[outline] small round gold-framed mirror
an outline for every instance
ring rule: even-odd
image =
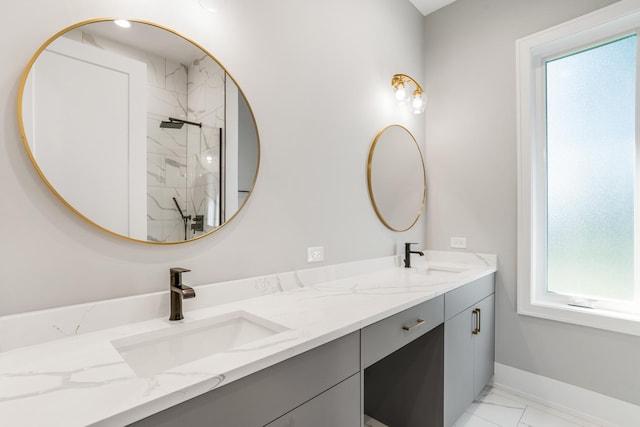
[[[372,143],[368,157],[367,178],[370,197],[375,211],[378,217],[385,226],[391,230],[400,232],[409,230],[418,220],[423,210],[426,198],[426,173],[422,153],[416,140],[409,130],[400,125],[394,124],[386,127],[379,131]]]
[[[245,204],[256,182],[260,160],[259,136],[253,112],[243,92],[224,67],[208,52],[195,42],[161,25],[138,20],[125,21],[101,18],[75,24],[52,36],[33,56],[22,77],[18,100],[18,116],[23,143],[36,170],[53,193],[68,207],[86,221],[115,236],[146,243],[173,244],[199,239],[214,232],[235,217]]]

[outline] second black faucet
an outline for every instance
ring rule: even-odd
[[[411,268],[411,260],[410,255],[413,254],[419,254],[420,256],[424,256],[424,253],[421,251],[412,251],[411,249],[411,245],[416,244],[418,243],[405,243],[405,250],[404,267],[407,268]]]

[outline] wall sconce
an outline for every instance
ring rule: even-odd
[[[395,74],[392,79],[391,83],[397,100],[401,103],[405,103],[409,105],[414,114],[420,114],[424,112],[426,101],[422,87],[412,78],[410,76],[403,74]],[[412,92],[406,87],[410,83],[416,87]]]

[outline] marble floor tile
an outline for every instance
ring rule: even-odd
[[[452,427],[495,427],[499,425],[479,417],[471,414],[466,411],[456,422]]]
[[[512,399],[508,396],[497,392],[492,389],[484,391],[472,404],[466,411],[471,414],[500,426],[507,427],[513,427],[517,426],[526,408],[525,404],[516,400]]]
[[[581,424],[570,421],[564,417],[554,414],[549,411],[546,411],[532,407],[527,407],[520,421],[519,427],[580,427],[586,424]]]
[[[452,427],[579,427],[601,427],[598,425],[575,416],[516,395],[506,391],[487,386]]]
[[[543,412],[570,422],[569,426],[577,425],[587,427],[603,427],[602,424],[595,423],[563,411],[548,406],[537,402],[532,401],[500,389],[495,389],[487,386],[488,391],[493,394],[501,395],[518,402],[526,406],[525,417],[527,412],[536,413],[532,411],[538,410]],[[521,422],[525,422],[522,419]]]

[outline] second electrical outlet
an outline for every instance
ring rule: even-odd
[[[308,248],[307,249],[307,259],[308,263],[320,262],[324,260],[324,247],[310,247]]]
[[[467,247],[467,239],[464,237],[451,237],[450,242],[450,248],[466,249]]]

